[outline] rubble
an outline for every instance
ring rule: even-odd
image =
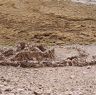
[[[89,53],[91,52],[87,53],[89,52],[85,50],[79,46],[75,48],[70,48],[70,49],[67,47],[62,47],[64,48],[58,47],[60,48],[56,47],[51,47],[49,48],[42,45],[28,45],[24,43],[19,43],[16,48],[16,49],[9,48],[0,50],[3,51],[0,54],[0,65],[6,66],[7,65],[13,66],[17,67],[15,66],[28,67],[56,67],[73,66],[84,66],[95,65],[96,63],[95,56],[96,56],[95,54],[93,55]]]
[[[13,49],[10,49],[5,51],[2,53],[5,57],[8,57],[14,54],[14,53]]]

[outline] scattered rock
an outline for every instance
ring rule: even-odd
[[[75,56],[73,52],[71,52],[71,50],[67,52],[65,52],[66,51],[70,49],[66,48],[68,49],[63,49],[61,48],[57,49],[58,50],[61,52],[57,52],[56,53],[56,47],[55,49],[53,48],[48,49],[46,48],[42,45],[37,45],[39,46],[33,45],[33,46],[28,44],[27,46],[25,43],[21,42],[21,44],[20,42],[18,46],[17,44],[18,47],[16,52],[14,49],[9,49],[7,48],[2,50],[4,51],[0,53],[0,65],[5,65],[3,66],[8,65],[14,66],[29,67],[46,67],[44,66],[51,67],[56,67],[71,66],[85,66],[92,65],[96,64],[96,61],[94,60],[90,61],[89,63],[88,59],[87,61],[89,54],[84,51],[77,48],[77,49],[74,48],[77,55]],[[62,50],[66,50],[64,52],[66,53],[68,54],[62,54],[63,51],[61,51]],[[63,56],[64,57],[66,58],[64,60]],[[61,53],[60,55],[57,53]],[[59,61],[57,61],[58,59],[59,58]],[[77,52],[78,50],[79,54]],[[62,57],[61,60],[60,57],[61,57]],[[90,67],[86,68],[89,69],[89,68]]]
[[[38,45],[37,47],[43,52],[46,50],[43,45]]]
[[[2,90],[0,88],[0,94],[2,94]]]
[[[26,45],[24,42],[19,42],[21,43],[17,44],[17,51],[20,51],[24,49]]]
[[[11,80],[4,78],[3,75],[0,79],[0,81],[9,83],[10,81]]]
[[[39,61],[21,61],[23,62],[19,62],[20,66],[24,68],[29,67],[35,67],[33,68],[37,67],[40,67],[41,65],[37,62]]]
[[[0,61],[5,59],[4,58],[4,57],[1,53],[0,55]]]
[[[66,66],[72,66],[72,63],[70,59],[67,59],[66,62]]]
[[[39,48],[34,46],[30,46],[29,49],[31,51],[38,52],[42,52]]]
[[[87,69],[91,69],[91,66],[87,66]]]
[[[33,91],[34,95],[42,95],[34,91],[34,93]]]
[[[71,63],[72,61],[72,66],[77,66],[78,64],[78,60],[79,59],[76,58],[72,59]]]
[[[55,52],[54,48],[52,49],[50,49],[44,52],[43,54],[44,56],[42,57],[46,58],[53,59],[55,58]]]
[[[52,62],[48,61],[43,61],[39,63],[44,67],[47,67],[45,66],[50,67],[52,66]]]
[[[77,58],[77,56],[74,56],[66,58],[72,60]]]
[[[11,92],[13,90],[9,88],[8,88],[4,90],[6,91],[4,92]]]
[[[20,61],[29,60],[33,60],[33,56],[31,52],[27,52],[23,51],[25,52],[20,52],[16,54],[14,58],[10,59],[13,61]]]
[[[13,49],[10,49],[5,51],[2,53],[5,57],[8,57],[14,54],[14,53]]]

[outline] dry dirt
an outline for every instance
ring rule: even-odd
[[[47,61],[53,60],[53,58],[52,58],[54,54],[52,49],[51,48],[52,57],[50,54],[50,50],[45,50],[48,52],[43,51],[38,52],[34,51],[34,57],[32,50],[30,53],[29,48],[28,48],[24,50],[24,47],[18,47],[18,49],[14,49],[13,45],[17,43],[20,41],[33,44],[44,44],[48,46],[50,45],[54,45],[55,53],[55,58],[59,60],[59,64],[57,65],[64,66],[60,67],[55,65],[56,67],[52,68],[50,65],[50,67],[46,67],[44,65],[46,62],[41,66],[44,66],[43,68],[33,68],[32,62],[31,64],[31,68],[25,68],[19,67],[22,65],[15,66],[17,67],[6,66],[0,66],[0,95],[96,95],[96,66],[88,66],[91,62],[92,64],[90,65],[92,65],[96,64],[96,45],[80,46],[69,46],[61,47],[61,45],[70,44],[92,44],[92,43],[96,44],[96,5],[88,5],[70,2],[70,0],[0,0],[0,61],[1,59],[0,64],[2,65],[2,60],[4,60],[3,65],[9,65],[14,63],[14,60],[18,61],[17,63],[21,61],[21,65],[22,64],[22,60],[24,60],[24,65],[25,63],[28,65],[27,61],[32,60],[36,60],[36,57],[39,61],[39,62],[46,59],[47,56]],[[87,66],[81,67],[77,67],[79,62],[80,60],[80,64],[85,63],[83,64],[88,63]],[[69,62],[68,66],[64,67],[66,62],[68,63]],[[72,65],[77,64],[77,66],[70,66],[70,64]],[[61,64],[60,65],[60,61],[62,63],[61,60],[63,60],[63,64]],[[10,62],[11,57],[12,58],[12,62]],[[11,49],[10,49],[9,45],[11,45]],[[60,47],[58,46],[56,45],[60,45]],[[25,52],[27,49],[27,53]],[[3,50],[1,48],[2,46]]]
[[[38,47],[36,46],[25,48],[24,49],[24,44],[20,45],[19,44],[17,48],[9,47],[4,48],[4,46],[3,45],[1,49],[0,47],[0,51],[5,58],[3,64],[1,64],[3,62],[0,62],[0,88],[0,95],[96,95],[96,51],[96,45],[88,45],[84,46],[80,45],[67,46],[63,47],[59,46],[54,46],[55,51],[49,49],[45,50],[43,47],[39,46]],[[52,63],[50,67],[50,62],[44,63],[43,65],[39,63],[29,63],[30,60],[34,61],[33,58],[33,57],[37,59],[40,58],[39,62],[46,59],[46,55],[48,59],[47,61],[52,61],[54,57],[53,56],[55,53],[55,60],[58,60],[59,62],[59,64],[55,63],[55,67]],[[11,61],[7,61],[11,58],[14,60],[21,62],[25,60],[25,61],[23,64],[19,65],[14,65],[14,61],[10,62]],[[68,62],[69,60],[69,65],[64,65],[67,63],[60,63],[62,60],[66,60]],[[77,57],[77,61],[74,63],[72,64],[75,66],[71,66],[70,63],[72,63],[74,59],[76,59]],[[77,67],[79,66],[78,62],[78,58],[82,58],[79,60],[82,67]],[[32,55],[34,51],[35,51],[36,56]],[[0,60],[2,60],[2,56],[0,54]],[[49,52],[46,53],[46,51],[51,51],[51,53]],[[18,53],[11,53],[14,51]],[[52,53],[53,55],[51,56],[50,54]],[[87,63],[87,66],[85,66],[86,64],[84,63]],[[32,53],[31,55],[30,57],[30,53]],[[2,65],[4,65],[6,66],[1,66]],[[42,51],[42,52],[40,51],[41,49]],[[89,64],[90,62],[91,64],[91,65]],[[36,51],[38,50],[39,52]],[[87,62],[82,62],[85,61]],[[36,64],[38,65],[33,65]],[[21,67],[23,66],[24,68]],[[30,52],[29,50],[30,48]]]
[[[96,95],[96,66],[88,67],[66,67],[62,68],[60,67],[52,68],[25,68],[15,67],[5,66],[7,67],[0,66],[0,95]]]
[[[0,0],[0,44],[7,45],[14,45],[14,43],[15,43],[22,40],[23,41],[33,43],[43,43],[49,45],[53,45],[72,44],[89,44],[96,43],[96,5],[90,5],[78,4],[70,2],[70,0]]]

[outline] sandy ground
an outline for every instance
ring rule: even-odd
[[[43,43],[49,45],[76,44],[89,44],[96,43],[96,5],[87,5],[79,3],[74,3],[69,1],[71,0],[28,0],[0,0],[0,44],[7,45],[13,45],[19,41],[23,41],[33,43]]]
[[[48,45],[52,45],[77,44],[89,44],[96,43],[96,5],[86,5],[77,3],[73,3],[68,0],[15,0],[0,0],[0,45],[13,45],[19,41],[23,41],[27,43],[29,42],[32,43],[43,43]],[[47,68],[24,68],[18,67],[4,66],[0,66],[0,95],[96,95],[96,66],[74,67],[76,66],[72,67],[67,66],[65,67]],[[95,52],[94,46],[91,50],[89,47],[89,51],[94,55],[94,50]],[[61,56],[63,56],[61,53],[63,51],[60,51]]]
[[[5,66],[7,67],[0,66],[0,95],[96,95],[96,66],[88,67],[73,67],[55,68],[37,68],[39,69],[29,68],[31,69],[16,67],[18,68],[7,66],[9,67]]]

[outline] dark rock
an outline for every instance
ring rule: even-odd
[[[5,57],[8,57],[14,54],[14,53],[13,49],[10,49],[5,51],[2,53]]]
[[[45,58],[54,59],[55,57],[55,50],[54,49],[50,49],[48,50],[43,53],[43,57]]]
[[[1,53],[0,55],[0,61],[5,59],[4,58],[4,57]]]
[[[38,45],[40,46],[36,46],[43,52],[46,50],[43,45]]]
[[[17,46],[17,51],[20,51],[24,49],[26,45],[24,42],[20,42]]]
[[[73,57],[70,57],[66,58],[71,60],[77,58],[77,56],[71,56]]]
[[[20,61],[29,60],[33,60],[33,56],[32,53],[28,52],[20,52],[16,54],[15,57],[12,58],[11,61]]]
[[[35,94],[33,95],[40,95],[42,94],[35,92],[37,91],[32,92]]]
[[[0,88],[0,94],[2,94],[2,90]]]
[[[13,90],[9,88],[8,88],[4,90],[6,91],[4,92],[11,92]]]
[[[88,66],[87,69],[91,69],[91,66]]]
[[[30,61],[22,61],[24,62],[20,62],[20,66],[24,68],[29,67],[35,67],[33,68],[37,67],[41,67],[40,66],[38,62]]]
[[[49,67],[53,66],[52,65],[52,62],[50,61],[43,61],[41,62],[42,66]]]

